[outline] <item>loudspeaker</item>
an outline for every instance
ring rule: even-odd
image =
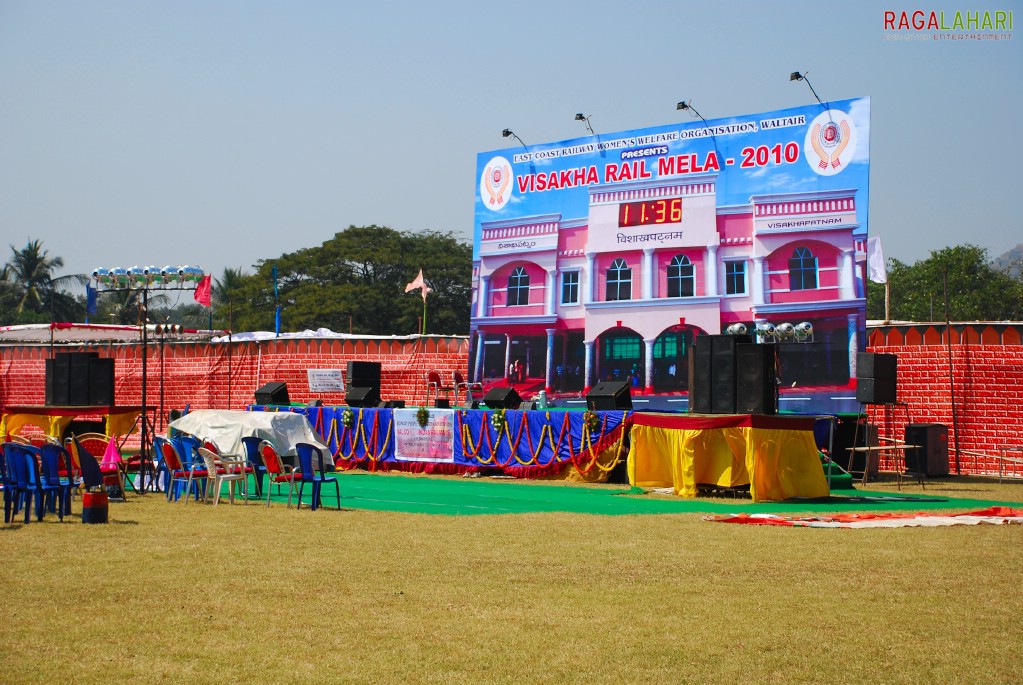
[[[282,382],[269,382],[255,391],[255,403],[258,405],[285,405],[290,404],[286,383]]]
[[[931,423],[929,424],[908,424],[905,429],[905,444],[919,445],[918,449],[905,449],[906,472],[922,473],[929,477],[934,476],[949,476],[948,433],[947,425]]]
[[[587,410],[617,410],[632,409],[631,390],[628,381],[605,381],[594,386],[586,396]]]
[[[316,408],[322,407],[323,405],[322,399],[316,398],[311,400],[307,403],[307,407]]]
[[[857,384],[856,397],[857,401],[863,404],[894,404],[896,401],[896,380],[893,378],[857,378]]]
[[[711,399],[712,353],[710,341],[704,336],[696,336],[689,354],[689,413],[696,413],[707,414],[712,412]]]
[[[511,387],[492,387],[486,394],[483,401],[487,408],[492,409],[498,408],[509,409],[514,409],[518,408],[522,401],[515,389]]]
[[[435,398],[434,405],[435,408],[440,408],[447,409],[451,408],[451,400],[448,398]]]
[[[378,404],[378,408],[387,408],[392,409],[401,408],[405,408],[406,405],[405,400],[386,400],[388,401],[383,401]]]
[[[889,379],[894,382],[897,378],[897,355],[881,353],[858,353],[856,374],[858,378],[872,378]]]
[[[375,386],[368,386],[364,387],[350,387],[346,394],[345,399],[346,404],[351,407],[376,407],[380,402],[379,388]]]
[[[98,353],[78,352],[70,354],[70,370],[68,390],[68,404],[74,406],[88,406],[91,402],[91,391],[90,376],[91,362],[98,357]]]
[[[93,358],[90,363],[89,375],[90,379],[90,405],[99,406],[113,406],[115,402],[115,358]]]
[[[740,344],[736,348],[736,367],[737,371],[736,398],[736,413],[749,414],[773,415],[777,413],[776,379],[774,345]]]
[[[59,353],[53,358],[45,360],[46,385],[45,394],[45,404],[52,406],[65,406],[69,404],[70,357],[63,353]]]
[[[382,364],[379,362],[357,361],[348,361],[346,379],[348,387],[380,387],[381,373]]]
[[[738,344],[750,342],[749,336],[719,335],[706,336],[711,341],[712,353],[711,390],[711,413],[726,414],[736,414],[736,400],[737,378],[736,352]]]

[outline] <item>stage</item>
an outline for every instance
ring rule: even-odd
[[[339,469],[394,470],[440,474],[488,473],[523,478],[561,478],[586,481],[606,481],[612,469],[627,459],[630,484],[648,488],[672,488],[678,496],[695,497],[699,486],[722,488],[748,488],[754,501],[771,501],[799,497],[826,497],[829,493],[814,437],[815,417],[790,416],[666,414],[628,411],[490,410],[419,408],[403,409],[331,407],[292,407],[290,411],[305,414],[330,451]],[[273,411],[275,407],[253,407],[257,410]]]

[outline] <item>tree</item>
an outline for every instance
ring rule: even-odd
[[[946,296],[948,305],[947,317],[954,321],[994,321],[1023,319],[1023,281],[991,265],[986,249],[966,244],[931,252],[929,257],[910,266],[895,259],[888,260],[888,275],[891,305],[890,315],[892,320],[915,321],[942,321],[946,319]],[[884,319],[884,284],[868,283],[868,319]]]
[[[6,312],[5,318],[10,318],[13,322],[28,323],[30,318],[37,321],[60,320],[76,320],[84,316],[84,307],[81,299],[69,295],[64,289],[74,285],[84,285],[88,278],[81,273],[54,277],[54,272],[62,268],[64,263],[60,256],[50,257],[39,240],[30,240],[20,251],[11,244],[12,258],[3,269],[3,280],[7,286],[0,298],[14,297],[13,309]]]
[[[351,331],[366,334],[407,334],[418,332],[423,300],[416,296],[404,293],[404,287],[422,269],[433,292],[428,297],[427,330],[438,333],[467,334],[469,326],[470,281],[472,264],[471,247],[448,234],[434,232],[402,233],[386,227],[371,226],[361,227],[350,226],[320,246],[286,254],[275,260],[261,260],[254,275],[240,277],[238,285],[232,288],[235,330],[273,330],[275,304],[272,271],[277,266],[279,302],[282,308],[282,329],[292,331],[325,327],[340,332]]]

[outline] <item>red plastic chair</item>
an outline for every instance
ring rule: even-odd
[[[279,493],[281,483],[289,483],[288,507],[290,508],[292,497],[296,482],[301,478],[300,474],[296,473],[294,468],[282,462],[277,450],[271,442],[265,440],[260,443],[260,451],[266,470],[268,478],[267,491],[267,508],[270,504],[271,492],[270,485],[277,484]]]

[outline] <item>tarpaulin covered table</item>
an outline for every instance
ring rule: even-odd
[[[244,454],[241,437],[252,436],[271,441],[281,456],[296,456],[296,443],[307,443],[318,447],[327,455],[327,447],[313,428],[304,414],[284,412],[221,410],[195,410],[167,425],[172,429],[193,435],[202,440],[211,440],[223,453],[237,455]]]
[[[782,500],[794,497],[827,497],[829,492],[814,438],[814,417],[745,415],[685,415],[636,412],[633,416],[632,449],[628,461],[629,483],[641,487],[672,487],[677,495],[695,498],[698,484],[725,487],[749,486],[753,501]]]

